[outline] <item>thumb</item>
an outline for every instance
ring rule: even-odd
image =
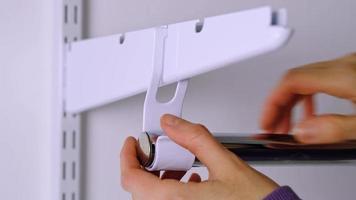
[[[334,115],[321,115],[323,116],[318,116],[310,118],[302,122],[293,129],[292,134],[295,135],[296,139],[302,143],[317,144],[335,143],[347,140],[351,140],[356,139],[356,116]]]
[[[229,152],[219,143],[205,127],[199,124],[195,124],[169,114],[166,114],[161,117],[161,127],[165,132],[173,141],[192,152],[203,164],[208,167],[209,171],[215,171],[221,169],[222,163],[230,162]]]

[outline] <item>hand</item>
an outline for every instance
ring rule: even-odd
[[[137,159],[136,148],[136,139],[131,137],[126,140],[121,153],[121,176],[123,188],[132,194],[134,200],[157,200],[178,199],[211,200],[222,199],[226,200],[247,199],[262,199],[278,187],[276,183],[252,168],[217,142],[208,130],[203,126],[198,124],[194,124],[171,115],[164,115],[161,119],[161,125],[166,134],[174,141],[192,152],[207,167],[209,174],[209,179],[202,182],[198,174],[192,174],[187,184],[179,181],[183,177],[186,172],[175,172],[167,171],[159,178],[156,173],[150,173],[146,171],[142,167]]]
[[[317,116],[314,115],[313,95],[319,93],[323,93],[337,97],[350,100],[351,102],[356,103],[356,54],[354,54],[334,60],[307,65],[289,70],[274,90],[267,100],[262,115],[261,128],[269,132],[289,132],[291,125],[291,115],[293,107],[300,101],[304,101],[305,118],[293,129],[292,133],[300,142],[307,143],[332,143],[352,139],[356,139],[356,115],[349,116],[333,114],[328,114]]]

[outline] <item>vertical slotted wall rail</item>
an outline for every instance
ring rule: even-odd
[[[81,148],[81,131],[80,127],[81,122],[80,115],[73,113],[66,113],[63,107],[61,142],[61,161],[60,165],[61,171],[61,195],[60,200],[81,200],[80,188],[81,172],[80,174]],[[70,48],[70,43],[81,39],[82,35],[82,0],[63,0],[63,38],[64,48]],[[63,70],[66,70],[65,61],[64,59],[63,66]],[[65,60],[65,51],[63,48],[63,54]],[[66,103],[63,97],[63,106]],[[65,90],[65,85],[63,85],[63,89]],[[65,83],[64,79],[62,82]]]

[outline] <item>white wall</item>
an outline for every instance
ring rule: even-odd
[[[10,200],[46,200],[51,199],[51,182],[52,178],[51,157],[50,134],[53,133],[52,109],[53,79],[53,48],[54,40],[53,36],[54,18],[54,1],[42,0],[27,1],[23,0],[12,0],[10,1],[1,1],[0,12],[0,108],[0,198]]]
[[[293,39],[287,47],[280,51],[191,79],[184,109],[184,117],[193,121],[203,123],[213,131],[253,131],[258,130],[258,118],[263,100],[283,72],[288,68],[314,61],[336,57],[356,50],[356,24],[354,12],[356,8],[356,2],[352,0],[335,1],[331,0],[318,0],[313,1],[303,0],[296,1],[270,0],[261,2],[256,0],[248,1],[212,0],[177,0],[173,1],[159,0],[144,1],[134,0],[109,0],[104,2],[99,0],[90,0],[87,6],[87,15],[88,19],[86,28],[87,36],[92,37],[139,29],[143,28],[240,10],[268,4],[278,7],[286,7],[289,12],[289,25],[297,30]],[[136,135],[141,130],[142,122],[142,107],[144,95],[140,95],[88,112],[84,118],[85,142],[85,177],[84,184],[85,196],[87,200],[96,199],[125,199],[130,197],[119,188],[119,164],[118,155],[124,138],[128,135]],[[257,166],[258,169],[270,176],[280,183],[290,185],[305,199],[350,199],[356,195],[354,188],[356,181],[355,165],[293,165],[277,166]],[[336,111],[348,113],[352,112],[352,106],[347,103],[338,101],[332,98],[323,98],[322,103],[318,106],[320,111]],[[167,96],[170,88],[166,88],[162,96]]]

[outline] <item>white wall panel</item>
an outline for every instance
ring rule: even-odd
[[[46,200],[51,199],[51,181],[53,176],[51,162],[51,144],[50,135],[53,131],[52,126],[52,115],[53,73],[52,69],[53,63],[53,46],[54,40],[53,36],[54,16],[54,1],[42,0],[34,0],[28,1],[19,0],[1,1],[0,12],[0,24],[1,28],[0,35],[0,129],[0,199],[20,200],[24,199],[35,200]]]

